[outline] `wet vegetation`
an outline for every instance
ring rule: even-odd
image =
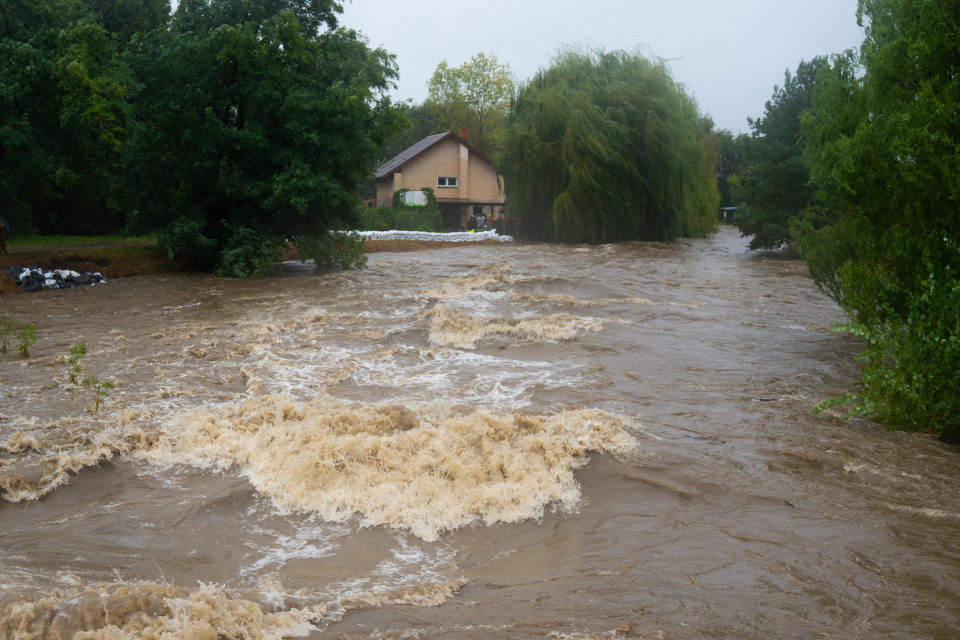
[[[329,230],[355,226],[357,185],[371,167],[384,140],[402,127],[402,114],[385,94],[397,72],[392,56],[379,49],[370,49],[355,31],[337,28],[338,4],[327,0],[306,3],[286,0],[182,0],[173,15],[166,0],[131,3],[105,1],[25,0],[2,3],[0,14],[0,74],[6,88],[0,101],[0,193],[14,234],[159,233],[159,244],[169,258],[186,267],[239,275],[253,274],[272,259],[282,240],[320,238]]]
[[[839,303],[851,320],[840,328],[865,340],[860,388],[822,406],[848,405],[848,414],[867,414],[890,427],[931,432],[948,441],[960,442],[960,267],[960,220],[955,211],[960,192],[960,126],[957,119],[960,86],[960,4],[938,0],[861,0],[857,16],[866,36],[861,48],[803,64],[767,104],[766,117],[753,122],[754,133],[744,146],[748,167],[739,177],[738,223],[760,246],[797,245],[819,287]],[[780,202],[765,196],[780,191]]]
[[[665,62],[621,51],[566,50],[519,89],[510,117],[503,166],[505,193],[513,216],[519,216],[526,235],[536,239],[573,243],[602,243],[627,240],[670,240],[683,236],[701,236],[716,229],[719,198],[715,173],[717,155],[711,134],[713,122],[701,115],[695,102],[671,76]]]

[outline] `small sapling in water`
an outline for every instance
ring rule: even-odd
[[[80,379],[82,371],[80,364],[80,360],[86,355],[87,351],[85,344],[77,341],[70,350],[71,356],[67,361],[71,366],[69,373],[70,383],[76,386],[80,384]]]
[[[109,395],[107,390],[116,387],[113,381],[101,381],[92,375],[83,380],[83,385],[91,389],[93,393],[92,406],[92,412],[95,417],[98,413],[100,406]]]
[[[24,358],[28,358],[30,354],[28,350],[29,346],[36,342],[37,338],[36,333],[36,328],[34,324],[30,323],[19,327],[19,333],[17,339],[17,352],[19,357]]]
[[[6,354],[8,351],[8,346],[11,341],[11,334],[13,333],[14,329],[13,321],[8,318],[0,325],[0,353]]]

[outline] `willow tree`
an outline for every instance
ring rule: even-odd
[[[719,199],[714,172],[718,153],[712,139],[712,121],[701,115],[695,102],[672,77],[664,62],[634,53],[566,50],[519,89],[510,117],[503,171],[508,209],[520,219],[524,235],[533,238],[575,243],[600,243],[627,240],[670,240],[682,236],[700,236],[716,229]]]

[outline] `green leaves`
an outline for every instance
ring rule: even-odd
[[[469,144],[498,162],[503,146],[502,136],[514,91],[515,79],[509,65],[499,63],[496,56],[479,53],[457,68],[451,68],[444,60],[438,65],[428,84],[428,95],[424,105],[440,128],[458,133],[461,128],[469,130]]]
[[[339,4],[331,0],[182,0],[171,22],[166,0],[24,0],[3,5],[0,18],[0,192],[12,225],[24,232],[65,233],[130,232],[159,232],[168,251],[188,266],[239,275],[261,270],[257,263],[269,254],[262,246],[281,238],[321,234],[354,220],[357,184],[370,173],[382,142],[402,127],[404,118],[386,93],[397,74],[394,58],[383,50],[371,50],[357,32],[336,27]]]
[[[330,229],[355,222],[358,182],[369,174],[383,140],[400,128],[403,118],[386,93],[397,74],[393,57],[381,50],[370,50],[358,34],[345,28],[319,33],[308,25],[326,23],[322,12],[335,9],[333,3],[219,0],[204,6],[193,0],[180,4],[169,33],[138,50],[146,82],[137,99],[144,121],[131,148],[130,178],[146,186],[135,193],[139,224],[166,228],[160,238],[172,255],[206,269],[217,268],[222,275],[239,276],[263,272],[262,262],[275,253],[265,245],[294,237],[323,236]]]
[[[512,211],[522,214],[525,233],[534,239],[597,243],[636,239],[662,240],[707,233],[715,228],[718,199],[715,172],[717,153],[711,138],[712,123],[700,115],[696,105],[673,80],[663,62],[620,51],[611,53],[569,50],[560,54],[549,69],[542,70],[520,89],[511,115],[504,164],[505,191]]]
[[[809,107],[821,71],[828,66],[827,58],[819,57],[809,62],[801,61],[795,76],[786,72],[784,87],[775,87],[772,99],[766,103],[764,117],[749,121],[753,131],[751,136],[743,139],[743,152],[746,166],[738,175],[737,185],[730,192],[738,207],[734,220],[745,236],[751,236],[750,249],[773,249],[793,244],[789,221],[808,207],[816,205],[815,188],[809,184],[810,172],[802,153],[800,130],[801,117]]]
[[[795,222],[795,234],[817,284],[837,300],[852,319],[850,331],[864,338],[860,390],[849,398],[854,411],[869,415],[891,427],[934,432],[945,440],[960,441],[960,283],[957,279],[960,257],[954,239],[960,237],[960,220],[955,211],[960,192],[960,135],[955,108],[960,102],[960,5],[934,0],[861,0],[858,14],[867,36],[859,51],[832,57],[830,68],[820,74],[810,111],[802,117],[803,150],[825,209],[811,209]]]

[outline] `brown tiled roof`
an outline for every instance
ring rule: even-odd
[[[472,152],[485,162],[491,164],[485,156],[471,146],[464,140],[452,132],[446,132],[428,136],[408,148],[377,169],[375,175],[377,179],[382,179],[392,174],[401,168],[405,164],[439,142],[449,137],[460,143],[464,144]]]

